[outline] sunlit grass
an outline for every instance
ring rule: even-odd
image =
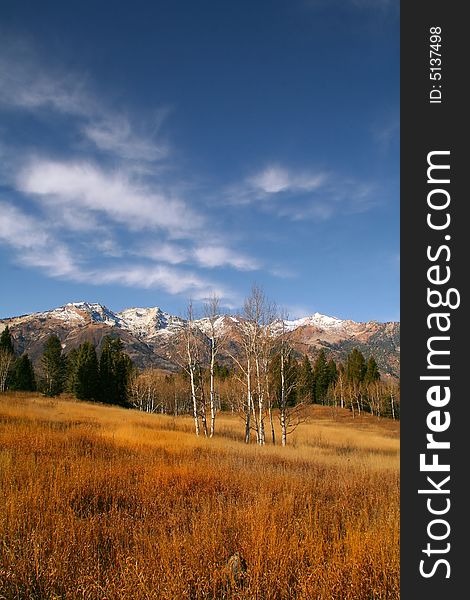
[[[394,599],[399,598],[399,425],[367,416],[353,419],[347,411],[339,411],[334,420],[329,409],[310,407],[307,423],[301,425],[289,440],[289,447],[244,445],[242,423],[236,415],[218,415],[218,436],[211,440],[194,437],[191,418],[154,415],[68,400],[51,400],[21,394],[0,396],[0,598],[201,599],[237,598],[267,600],[296,598],[325,600]],[[247,571],[239,587],[229,586],[225,572],[228,557],[238,550],[246,560]]]

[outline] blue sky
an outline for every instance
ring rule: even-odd
[[[346,319],[387,321],[399,319],[399,14],[396,0],[291,0],[224,1],[38,2],[3,0],[0,9],[0,282],[0,318],[45,309],[73,301],[97,301],[116,311],[131,306],[158,306],[175,314],[183,314],[189,297],[197,303],[214,292],[228,309],[237,311],[255,281],[293,319],[316,311]]]

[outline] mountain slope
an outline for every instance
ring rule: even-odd
[[[142,308],[130,308],[117,313],[98,303],[75,302],[47,311],[0,320],[0,332],[7,324],[10,328],[18,353],[28,352],[35,363],[42,354],[44,343],[49,335],[55,334],[61,339],[65,352],[89,340],[99,348],[104,336],[112,334],[119,336],[135,364],[140,367],[153,366],[169,370],[178,370],[180,361],[177,349],[185,323],[184,319],[165,312],[158,307]],[[380,323],[375,321],[360,323],[316,313],[300,319],[280,321],[273,327],[275,332],[285,331],[290,343],[298,355],[307,354],[313,359],[321,347],[336,360],[344,361],[348,352],[356,346],[367,356],[374,355],[382,372],[399,376],[399,339],[400,327],[398,322]],[[235,316],[221,315],[216,320],[215,327],[223,333],[233,349],[237,349],[243,319]],[[210,326],[208,318],[195,321],[203,337],[208,335]],[[230,361],[229,357],[222,354],[221,361]]]

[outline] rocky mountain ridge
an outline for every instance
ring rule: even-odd
[[[176,346],[186,321],[157,307],[141,308],[129,308],[117,313],[98,303],[74,302],[54,309],[0,320],[0,332],[7,324],[12,333],[18,353],[28,352],[34,362],[40,358],[45,340],[49,335],[56,334],[61,339],[65,352],[87,340],[93,342],[99,349],[103,336],[111,334],[117,335],[122,339],[125,349],[138,367],[153,366],[173,371],[178,369]],[[280,321],[273,326],[276,332],[285,331],[290,343],[298,355],[306,354],[313,359],[321,347],[336,360],[344,360],[348,352],[354,347],[358,347],[366,356],[373,354],[383,372],[399,376],[399,322],[380,323],[375,321],[361,323],[316,313],[299,319]],[[220,315],[215,322],[216,329],[223,330],[224,337],[235,344],[243,319],[233,315]],[[210,324],[207,318],[194,321],[203,336],[207,336]]]

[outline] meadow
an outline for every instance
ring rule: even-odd
[[[287,447],[243,443],[243,423],[237,415],[219,413],[214,439],[195,438],[192,418],[152,414],[61,398],[50,400],[35,394],[1,394],[0,399],[0,599],[152,599],[159,600],[240,599],[386,600],[399,598],[399,422],[364,414],[353,419],[350,411],[317,406],[308,407],[308,418],[289,438]],[[247,565],[237,582],[227,577],[227,560],[238,551]]]

